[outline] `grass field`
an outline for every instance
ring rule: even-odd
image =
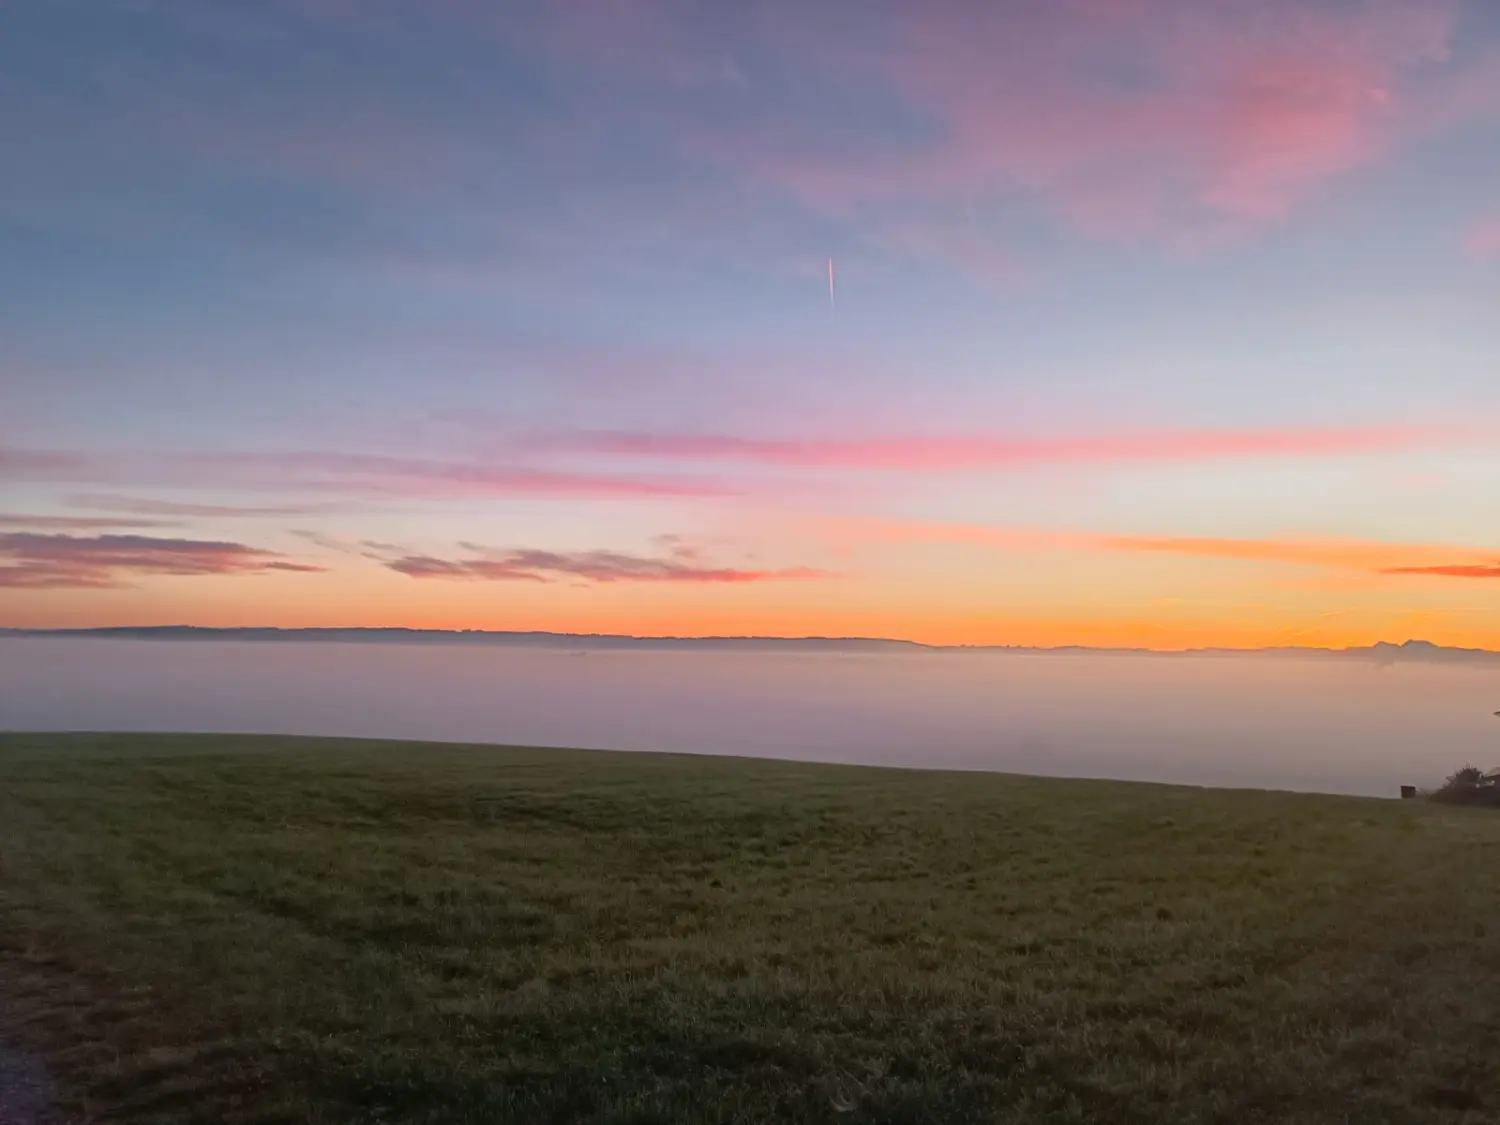
[[[256,738],[14,735],[0,737],[0,996],[12,1036],[47,1059],[66,1111],[119,1122],[1216,1122],[1492,1122],[1500,1119],[1500,815],[1417,803],[684,757]]]

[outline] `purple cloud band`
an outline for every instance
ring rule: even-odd
[[[131,578],[154,576],[194,576],[248,574],[282,571],[303,573],[318,572],[324,568],[291,562],[277,553],[232,542],[164,538],[119,534],[88,536],[20,532],[0,534],[0,588],[44,589],[51,588],[103,589],[126,585]]]
[[[606,550],[559,552],[534,549],[520,549],[455,560],[422,555],[405,555],[385,561],[387,568],[413,578],[458,580],[546,582],[571,577],[597,583],[642,582],[705,584],[735,584],[828,577],[829,573],[811,568],[751,569],[707,565],[684,557],[651,557]]]
[[[84,453],[0,447],[0,481],[39,483],[90,483],[141,488],[188,488],[338,497],[339,501],[237,506],[82,493],[69,498],[69,504],[92,510],[164,518],[270,517],[319,514],[356,500],[459,500],[503,496],[604,500],[724,498],[772,488],[764,481],[726,479],[697,472],[640,473],[622,470],[557,468],[517,463],[500,454],[463,460],[312,451],[276,453],[242,452]],[[1450,425],[1407,423],[1379,426],[1130,432],[1051,436],[1016,433],[909,435],[863,438],[835,434],[795,439],[720,433],[684,434],[598,430],[534,438],[508,451],[547,458],[575,455],[701,466],[730,464],[815,470],[938,471],[993,469],[1045,463],[1110,463],[1311,456],[1328,457],[1443,446],[1481,436],[1478,430]]]

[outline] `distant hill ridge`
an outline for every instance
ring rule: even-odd
[[[1500,652],[1485,649],[1448,647],[1421,640],[1338,649],[1297,646],[1240,649],[1213,647],[1178,650],[1081,646],[929,645],[909,640],[850,637],[646,637],[610,634],[581,634],[534,631],[433,630],[392,627],[314,628],[237,627],[224,628],[178,625],[64,629],[0,629],[0,636],[152,640],[487,645],[595,650],[723,650],[799,652],[892,653],[946,652],[1064,654],[1130,654],[1148,656],[1293,656],[1357,658],[1384,663],[1411,662],[1500,662]]]

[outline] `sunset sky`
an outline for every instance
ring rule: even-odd
[[[1489,0],[743,0],[0,0],[0,625],[366,625],[639,633],[891,636],[946,644],[1341,645],[1412,638],[1500,648],[1500,5]]]

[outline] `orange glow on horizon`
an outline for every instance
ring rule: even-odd
[[[841,541],[905,544],[968,544],[1016,552],[1057,550],[1081,552],[1158,553],[1210,559],[1235,560],[1358,570],[1379,574],[1424,574],[1453,577],[1481,577],[1480,571],[1494,567],[1500,559],[1500,548],[1431,544],[1408,544],[1356,539],[1262,539],[1195,536],[1158,536],[1111,534],[857,517],[803,520],[804,529]]]
[[[1059,612],[937,610],[919,605],[882,608],[855,605],[822,609],[812,605],[771,608],[712,605],[694,607],[597,605],[581,602],[569,607],[481,606],[461,601],[403,606],[388,601],[326,601],[208,598],[169,613],[157,599],[93,606],[76,599],[33,599],[24,607],[0,604],[9,625],[25,628],[81,628],[102,626],[179,624],[218,627],[338,628],[350,627],[614,634],[685,637],[728,636],[888,638],[937,645],[1052,647],[1124,647],[1166,651],[1200,647],[1257,648],[1290,645],[1319,648],[1340,648],[1418,639],[1451,646],[1500,649],[1500,609],[1484,612],[1465,609],[1360,606],[1321,613],[1276,605],[1228,611],[1148,606],[1089,615]]]
[[[0,589],[0,623],[22,628],[182,624],[211,626],[364,627],[628,634],[642,636],[840,636],[901,639],[939,645],[1094,646],[1169,650],[1200,647],[1251,648],[1296,645],[1337,648],[1420,638],[1447,645],[1500,649],[1500,605],[1474,607],[1500,585],[1481,578],[1500,552],[1471,547],[1336,539],[1297,540],[1124,535],[944,524],[884,519],[779,517],[759,529],[767,542],[839,543],[850,552],[831,567],[837,574],[774,582],[700,583],[560,580],[527,582],[408,576],[374,560],[328,557],[329,572],[143,577],[127,587],[88,589]]]

